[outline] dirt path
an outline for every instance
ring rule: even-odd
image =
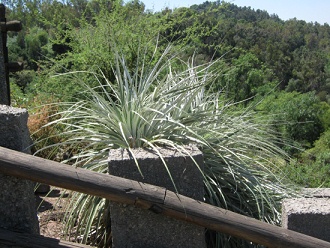
[[[68,201],[68,194],[65,194],[63,198],[61,196],[64,192],[64,190],[59,188],[51,188],[51,191],[48,193],[36,193],[36,204],[38,208],[38,212],[37,210],[39,220],[40,234],[44,236],[59,239],[64,239],[62,231],[63,227],[62,219],[63,221],[64,215],[65,207]]]

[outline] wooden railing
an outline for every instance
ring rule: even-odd
[[[330,243],[299,233],[266,223],[220,208],[180,195],[163,188],[134,181],[113,176],[73,167],[8,149],[0,147],[0,173],[51,185],[109,199],[117,202],[134,205],[143,209],[149,210],[157,214],[161,214],[202,226],[209,229],[234,236],[270,247],[311,248],[330,248]]]
[[[11,231],[4,229],[0,229],[0,248],[6,247],[5,248],[11,247],[30,248],[93,248],[93,247],[86,245],[55,239],[56,238],[45,237],[41,235],[23,233]]]

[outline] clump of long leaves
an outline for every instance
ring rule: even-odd
[[[240,110],[236,105],[220,101],[220,94],[209,91],[217,75],[213,68],[215,61],[208,64],[195,66],[192,59],[188,64],[180,61],[176,55],[171,55],[169,46],[162,54],[159,59],[148,61],[142,56],[138,58],[136,71],[129,71],[124,57],[117,52],[113,68],[115,79],[112,83],[102,75],[93,74],[99,85],[93,88],[82,82],[86,90],[82,99],[76,102],[62,104],[58,117],[45,126],[60,126],[64,141],[59,144],[74,155],[65,162],[102,173],[107,173],[107,160],[110,148],[126,148],[134,155],[134,148],[148,147],[157,151],[158,146],[168,146],[186,154],[184,145],[196,144],[204,154],[205,166],[203,173],[205,180],[205,202],[275,224],[280,222],[280,200],[290,193],[276,178],[270,169],[275,165],[272,161],[278,161],[286,155],[277,145],[279,141],[266,124],[256,117],[251,109]],[[66,234],[75,229],[75,234],[84,243],[89,242],[101,246],[110,242],[110,215],[107,200],[79,193],[73,193],[66,218]],[[249,243],[221,234],[210,233],[209,247],[241,247]],[[79,79],[79,72],[67,74],[72,79]],[[172,68],[180,62],[183,66]]]

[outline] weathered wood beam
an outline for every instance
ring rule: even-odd
[[[330,248],[330,243],[302,234],[296,232],[272,225],[223,209],[212,206],[202,202],[197,201],[156,186],[145,184],[135,181],[98,173],[83,169],[73,167],[0,147],[0,173],[31,180],[97,196],[105,198],[122,203],[129,204],[153,211],[157,214],[161,214],[202,226],[209,229],[241,238],[270,247],[311,248]]]
[[[6,247],[10,247],[33,248],[93,248],[90,246],[76,243],[59,240],[53,238],[45,237],[40,235],[15,232],[3,229],[0,229],[0,244]]]

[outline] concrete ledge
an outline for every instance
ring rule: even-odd
[[[305,234],[311,236],[330,242],[330,189],[304,189],[303,193],[307,198],[300,198],[284,199],[282,206],[282,226],[285,228]]]

